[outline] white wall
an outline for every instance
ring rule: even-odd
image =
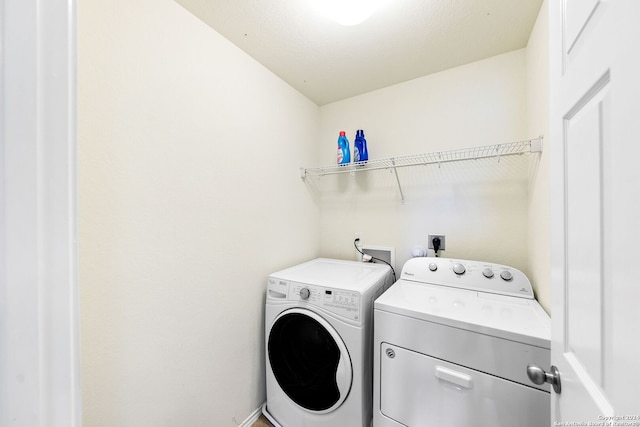
[[[529,267],[530,279],[534,285],[537,297],[542,306],[549,312],[551,303],[550,298],[550,190],[549,146],[553,142],[548,139],[549,131],[549,49],[548,6],[546,0],[542,6],[535,25],[530,37],[526,51],[527,75],[527,112],[529,131],[532,135],[537,132],[546,136],[545,147],[537,165],[533,170],[529,192],[530,201],[529,212]]]
[[[399,270],[410,255],[414,244],[427,245],[427,233],[443,233],[446,237],[445,257],[479,259],[512,265],[528,273],[528,173],[531,159],[523,157],[492,160],[413,168],[399,171],[406,200],[402,205],[392,173],[386,171],[352,176],[324,177],[309,184],[321,204],[321,254],[328,256],[355,258],[352,242],[357,231],[365,244],[392,246],[396,248],[396,266]],[[516,141],[539,136],[541,132],[527,126],[526,77],[526,51],[522,49],[321,107],[320,140],[314,165],[334,163],[338,131],[346,130],[352,143],[356,128],[364,129],[372,159],[471,147]]]
[[[265,278],[270,272],[315,256],[319,247],[318,210],[298,173],[298,166],[314,161],[312,136],[316,135],[319,108],[171,0],[80,0],[79,9],[79,169],[81,334],[84,426],[231,426],[241,422],[264,401],[263,311]]]

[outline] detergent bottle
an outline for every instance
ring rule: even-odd
[[[357,130],[355,139],[354,144],[354,162],[366,162],[368,159],[368,152],[367,145],[363,130]]]
[[[340,131],[338,140],[337,159],[337,164],[342,165],[350,163],[351,159],[350,158],[350,152],[349,143],[345,131]]]

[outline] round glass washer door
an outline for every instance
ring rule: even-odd
[[[339,407],[347,397],[351,387],[353,375],[351,360],[344,342],[335,330],[324,318],[310,310],[294,308],[282,312],[273,322],[268,339],[268,357],[273,374],[280,387],[291,400],[304,409],[316,413],[328,413]]]

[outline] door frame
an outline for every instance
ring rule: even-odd
[[[82,426],[81,409],[78,302],[77,163],[76,155],[77,139],[77,0],[0,0],[0,32],[3,44],[0,54],[0,141],[0,425],[70,427]]]

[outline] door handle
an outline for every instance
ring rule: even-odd
[[[463,373],[459,372],[439,366],[436,366],[435,376],[440,379],[457,385],[468,389],[473,388],[473,381],[472,377]]]
[[[561,386],[560,373],[556,366],[551,366],[550,372],[545,372],[545,370],[536,365],[529,364],[526,369],[528,378],[535,384],[540,385],[544,384],[545,382],[551,384],[555,393],[560,394],[561,392]]]

